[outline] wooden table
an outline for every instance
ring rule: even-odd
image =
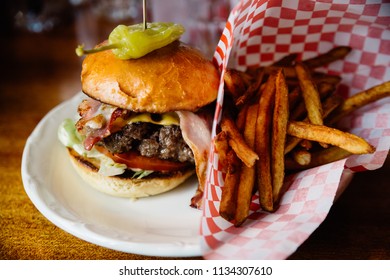
[[[13,30],[2,25],[2,31],[9,31],[1,36],[0,67],[0,231],[0,259],[164,259],[156,257],[149,257],[119,252],[100,247],[81,240],[60,229],[47,220],[34,206],[25,193],[21,178],[21,159],[24,146],[27,138],[38,123],[50,109],[71,97],[80,90],[79,76],[81,61],[74,53],[75,46],[79,43],[80,30],[76,28],[83,25],[82,18],[74,16],[67,23],[48,33],[34,34]],[[289,259],[390,259],[390,160],[387,161],[382,169],[356,174],[350,185],[341,197],[334,205],[325,221]],[[107,29],[99,29],[101,34],[94,35],[97,41],[108,35]]]

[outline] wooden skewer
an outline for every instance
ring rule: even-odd
[[[147,22],[146,7],[146,0],[143,0],[143,22],[144,30],[148,29],[147,28]]]

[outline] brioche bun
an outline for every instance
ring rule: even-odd
[[[177,41],[137,59],[122,60],[115,57],[111,50],[88,55],[83,61],[81,77],[83,92],[89,96],[102,102],[133,111],[138,112],[161,113],[183,110],[194,111],[210,103],[216,99],[219,82],[219,76],[217,68],[197,50]]]
[[[191,168],[182,171],[172,172],[165,175],[155,176],[139,179],[134,179],[130,177],[120,176],[105,176],[98,173],[99,167],[99,160],[86,158],[81,156],[72,149],[68,147],[68,153],[70,157],[73,167],[83,180],[97,190],[112,196],[131,198],[140,198],[160,194],[168,191],[174,189],[195,173],[195,169]]]

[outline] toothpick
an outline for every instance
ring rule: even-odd
[[[143,22],[144,30],[148,29],[147,28],[147,22],[146,7],[146,0],[143,0]]]

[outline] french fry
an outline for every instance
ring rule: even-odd
[[[338,85],[341,81],[342,80],[340,76],[328,74],[316,72],[312,72],[314,73],[311,75],[313,80],[316,84],[327,83],[327,84],[331,84],[334,86]]]
[[[230,95],[224,105],[224,113],[220,123],[221,131],[214,139],[214,146],[226,170],[225,185],[222,189],[220,215],[238,226],[242,225],[248,217],[254,191],[258,192],[261,209],[270,212],[276,211],[279,203],[288,186],[284,182],[285,171],[292,172],[314,167],[345,158],[353,154],[373,153],[376,149],[361,137],[330,127],[344,116],[365,105],[390,95],[390,81],[357,94],[345,100],[334,93],[341,80],[340,76],[322,73],[314,69],[343,58],[352,50],[348,47],[337,47],[322,55],[302,61],[297,60],[298,54],[287,55],[269,66],[263,67],[256,66],[248,67],[245,72],[232,69],[227,70],[224,78],[226,91]]]
[[[296,76],[296,72],[293,66],[281,67],[271,65],[271,66],[264,67],[264,72],[266,75],[270,75],[275,72],[283,68],[284,74],[287,80],[288,79],[296,79],[297,75]]]
[[[312,149],[313,146],[312,141],[310,141],[306,139],[302,139],[302,141],[300,141],[299,146],[305,149],[305,150],[309,150]]]
[[[298,103],[299,103],[301,99],[301,95],[300,88],[295,86],[293,90],[289,92],[288,96],[289,104],[289,109],[295,108]]]
[[[349,114],[355,110],[360,108],[368,104],[383,98],[390,96],[390,81],[381,84],[373,87],[369,89],[358,93],[346,99],[343,104],[339,108],[339,109],[332,114],[327,120],[327,124],[333,124],[340,120],[343,117]]]
[[[316,152],[314,154],[310,154],[310,164],[303,164],[308,162],[308,154],[305,162],[303,157],[302,159],[301,150],[298,154],[292,155],[295,156],[295,161],[288,158],[286,160],[286,169],[305,169],[314,167],[348,157],[351,153],[338,147],[332,147],[327,149]],[[333,112],[342,102],[341,96],[333,95],[327,98],[323,104],[323,118],[325,118]],[[313,78],[321,82],[320,78],[323,78],[322,82],[335,85],[339,83],[341,79],[340,77],[331,75],[326,75],[322,77],[318,74]],[[288,140],[286,146],[285,154],[291,151],[302,139],[294,137],[288,136]],[[325,89],[319,89],[320,91]]]
[[[264,76],[264,73],[263,68],[258,68],[257,71],[254,82],[248,87],[244,94],[237,98],[235,104],[237,106],[242,106],[247,103],[248,103],[259,90]]]
[[[325,118],[327,117],[334,111],[343,103],[343,99],[341,96],[337,95],[331,95],[323,101],[322,105],[323,109],[323,118]]]
[[[332,84],[333,86],[337,86],[341,81],[341,77],[339,76],[317,72],[309,72],[311,73],[311,77],[314,83],[317,85],[324,83]],[[289,68],[290,76],[286,77],[286,81],[289,87],[292,87],[299,86],[299,81],[297,80],[297,76],[295,71],[293,67],[286,67],[288,68],[283,68],[285,69]]]
[[[305,104],[309,121],[314,124],[321,125],[323,124],[322,113],[322,107],[320,97],[315,85],[311,79],[310,75],[307,68],[301,63],[296,63],[295,69],[301,86],[303,99]]]
[[[255,180],[255,166],[249,167],[242,165],[239,183],[237,193],[237,204],[235,216],[235,226],[241,225],[247,218],[249,214],[249,209],[252,197],[252,191],[254,186]],[[255,143],[255,133],[258,107],[257,103],[248,107],[244,132],[244,136],[245,140],[250,148],[254,149]]]
[[[319,125],[323,125],[323,113],[320,95],[315,85],[311,79],[310,73],[308,71],[307,67],[302,63],[296,63],[295,69],[297,73],[298,79],[302,90],[302,94],[307,113],[307,116],[310,123]],[[318,143],[325,148],[327,148],[327,144],[323,142]]]
[[[292,53],[285,56],[284,56],[280,59],[272,64],[272,66],[282,67],[291,66],[293,65],[293,64],[297,59],[299,55],[298,53]]]
[[[362,138],[353,134],[336,129],[321,125],[309,124],[311,123],[303,122],[290,121],[288,125],[287,132],[290,135],[300,138],[318,142],[321,142],[336,146],[348,151],[353,154],[360,154],[373,153],[376,149],[372,146]]]
[[[271,160],[272,183],[273,189],[273,196],[274,202],[279,200],[280,192],[283,184],[284,178],[284,152],[286,136],[287,125],[289,116],[289,109],[288,90],[284,75],[282,71],[278,71],[276,76],[275,95],[275,102],[273,115],[272,136],[271,147],[272,145]]]
[[[318,91],[319,97],[321,101],[324,100],[334,92],[336,88],[333,84],[325,82],[321,82],[318,86]],[[300,120],[306,116],[307,112],[306,104],[303,101],[302,103],[298,103],[292,111],[290,115],[290,120]],[[325,113],[323,111],[322,119],[324,119],[324,115]],[[297,99],[299,99],[298,96]],[[324,106],[323,104],[322,107]]]
[[[330,148],[320,150],[311,154],[311,158],[310,163],[306,165],[302,165],[300,164],[296,161],[290,158],[286,157],[285,164],[286,170],[296,170],[294,171],[311,168],[326,164],[340,160],[348,157],[349,156],[353,154],[343,149],[336,146],[333,147],[328,147]]]
[[[301,166],[306,166],[310,164],[311,160],[311,156],[310,152],[305,149],[300,148],[295,150],[292,153],[293,159]]]
[[[240,176],[240,171],[241,165],[239,160],[233,150],[229,150],[227,153],[227,170],[224,182],[224,185],[222,189],[220,205],[219,212],[222,217],[229,221],[233,219],[235,215],[236,209],[237,192],[237,188]]]
[[[238,112],[236,121],[236,125],[238,129],[242,134],[245,126],[246,118],[246,117],[248,106],[243,106],[239,112]]]
[[[270,141],[272,118],[272,113],[274,100],[275,88],[276,74],[272,72],[267,81],[264,90],[260,98],[256,125],[256,131],[255,135],[256,141],[255,150],[261,159],[262,160],[257,161],[257,176],[258,178],[257,183],[258,187],[260,204],[262,208],[267,211],[273,211],[273,192],[272,187],[271,164],[271,154]]]
[[[336,95],[332,95],[326,99],[323,103],[323,114],[324,118],[325,118],[338,107],[342,103],[342,99],[340,96]],[[302,139],[296,137],[290,136],[288,136],[286,142],[285,150],[285,154],[286,154],[293,150],[302,140]],[[302,121],[307,122],[308,122],[308,118],[306,118]]]
[[[343,100],[340,96],[336,95],[330,95],[323,103],[323,115],[325,119],[328,116],[336,109],[342,104]],[[296,137],[290,136],[288,136],[286,142],[285,150],[285,154],[286,154],[293,150],[293,148],[297,146],[302,140],[302,139]],[[302,121],[307,122],[309,122],[308,121],[307,117]]]
[[[252,77],[244,72],[238,70],[232,69],[231,70],[230,68],[225,71],[224,80],[225,87],[228,93],[230,93],[234,100],[241,96],[246,90],[251,81]]]
[[[219,159],[219,161],[223,163],[227,161],[227,154],[229,149],[228,140],[228,136],[226,132],[225,131],[221,131],[215,136],[213,141],[214,143],[215,148],[218,153]]]
[[[336,87],[334,84],[326,82],[322,82],[318,84],[317,87],[320,99],[323,100],[329,96],[331,94],[335,92],[336,88]]]
[[[324,66],[330,63],[344,58],[350,53],[351,49],[351,47],[347,46],[340,46],[332,49],[326,53],[316,56],[316,57],[304,60],[303,62],[307,67],[312,69],[317,67]]]
[[[221,121],[221,127],[222,131],[225,131],[228,135],[229,140],[229,144],[236,153],[239,158],[243,161],[246,166],[250,167],[254,165],[256,161],[259,157],[256,152],[251,149],[244,140],[242,135],[239,131],[232,119],[227,117],[223,117]]]
[[[303,139],[296,137],[288,135],[287,134],[286,140],[285,149],[284,151],[285,155],[292,151]]]

